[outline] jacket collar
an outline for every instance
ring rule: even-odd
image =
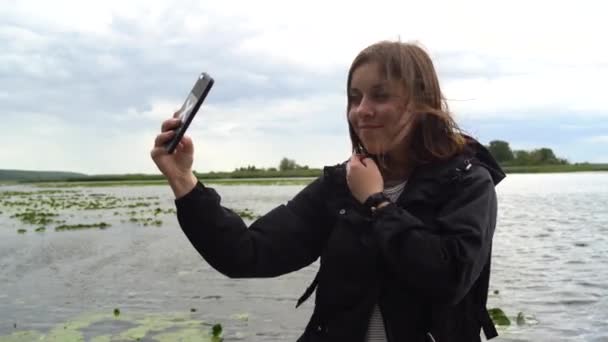
[[[504,172],[495,159],[485,147],[472,137],[464,135],[467,142],[464,152],[447,160],[421,165],[414,169],[413,173],[408,180],[408,184],[424,180],[429,180],[441,183],[453,181],[464,174],[474,165],[478,165],[486,168],[489,172],[495,185],[499,184],[506,176]],[[333,166],[325,166],[323,172],[324,177],[336,185],[346,185],[346,161]]]

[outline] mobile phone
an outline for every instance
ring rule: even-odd
[[[207,73],[203,72],[199,76],[192,89],[188,95],[183,105],[178,112],[178,117],[181,121],[180,127],[176,128],[174,138],[165,144],[165,149],[169,154],[173,153],[199,109],[214,83],[214,79]]]

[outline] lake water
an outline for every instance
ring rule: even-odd
[[[56,194],[3,196],[0,200],[0,341],[24,341],[45,336],[47,340],[127,341],[139,339],[143,341],[172,340],[206,334],[211,324],[222,323],[225,341],[293,341],[301,334],[312,310],[312,299],[296,310],[295,302],[315,275],[317,263],[295,273],[272,279],[231,280],[212,270],[194,250],[181,231],[173,213],[152,214],[149,210],[174,208],[172,194],[166,186],[84,188],[64,189],[72,202],[82,202],[89,198],[123,199],[121,208],[87,210],[70,208],[54,210],[66,224],[109,223],[110,228],[57,232],[52,228],[58,224],[47,224],[46,232],[34,232],[39,225],[26,224],[11,216],[20,211],[19,202],[53,198]],[[493,268],[488,307],[500,307],[512,321],[511,326],[499,328],[500,337],[493,341],[608,341],[608,172],[607,173],[509,175],[497,188],[499,199],[499,220],[494,242]],[[292,197],[304,186],[234,186],[215,186],[227,207],[241,210],[247,208],[259,215]],[[29,186],[2,186],[0,192],[46,190]],[[134,218],[148,215],[162,220],[162,224],[146,226]],[[516,316],[521,312],[527,322],[516,324]],[[151,202],[151,207],[137,205],[143,201]],[[112,313],[117,307],[121,311],[118,317]],[[27,229],[26,233],[18,234],[17,229]],[[12,207],[6,202],[18,202]]]

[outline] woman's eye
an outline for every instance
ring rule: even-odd
[[[359,103],[360,99],[360,96],[356,95],[349,95],[349,102],[352,103]]]
[[[376,93],[375,95],[374,93],[374,98],[381,101],[386,100],[389,98],[389,94],[387,93]]]

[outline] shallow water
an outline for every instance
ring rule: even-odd
[[[296,310],[295,302],[314,276],[317,265],[274,279],[231,280],[212,270],[195,251],[181,231],[173,214],[161,214],[162,226],[146,226],[128,221],[127,208],[92,210],[59,210],[60,218],[71,224],[105,221],[111,224],[110,228],[59,232],[53,231],[52,225],[43,233],[34,232],[35,227],[9,217],[17,208],[4,206],[0,203],[0,329],[0,339],[17,331],[35,331],[44,336],[51,330],[88,317],[89,321],[78,330],[85,339],[103,335],[117,336],[140,325],[163,327],[162,331],[138,333],[145,341],[180,330],[181,336],[209,330],[210,324],[222,323],[226,341],[293,341],[300,335],[312,310],[312,299]],[[499,220],[495,241],[489,307],[501,307],[512,320],[512,326],[498,329],[501,336],[494,341],[608,341],[608,218],[608,173],[578,173],[573,174],[511,175],[499,186]],[[302,186],[237,186],[216,186],[227,207],[238,209],[250,208],[255,214],[261,214],[292,197]],[[92,193],[110,195],[119,198],[154,198],[152,207],[173,208],[170,190],[164,186],[141,187],[75,188],[80,199],[88,198]],[[3,186],[0,191],[36,191],[40,189],[27,186]],[[517,325],[515,318],[521,311],[527,319],[526,324]],[[120,320],[112,315],[114,308],[120,308]],[[27,229],[26,234],[16,234],[19,228]],[[127,341],[137,335],[127,335],[122,337]]]

